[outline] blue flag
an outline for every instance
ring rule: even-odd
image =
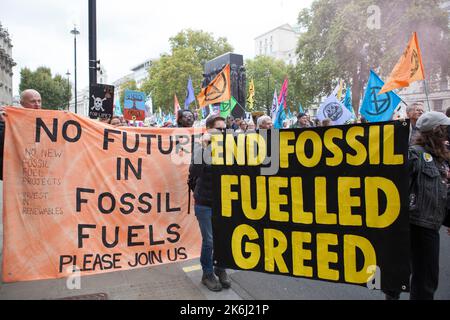
[[[391,91],[378,95],[379,92],[385,83],[380,79],[376,73],[371,70],[363,101],[360,109],[360,113],[370,122],[387,121],[391,120],[393,114],[395,109],[401,100],[398,95]]]
[[[286,118],[286,114],[283,105],[284,105],[284,101],[282,100],[278,107],[276,111],[275,119],[273,122],[273,128],[276,129],[282,129],[283,127],[283,123]]]
[[[122,109],[121,111],[120,98],[118,101],[117,99],[115,104],[114,115],[116,116],[123,116]]]
[[[192,81],[191,77],[189,77],[187,87],[187,93],[185,101],[185,105],[184,110],[189,109],[189,104],[195,101],[194,89],[193,88]]]
[[[346,92],[343,103],[346,108],[351,112],[354,117],[355,115],[352,104],[351,88],[349,87],[347,87]]]
[[[303,107],[302,106],[300,101],[299,106],[298,112],[300,113],[304,113]]]

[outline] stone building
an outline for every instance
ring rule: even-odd
[[[0,105],[11,105],[13,102],[13,96],[12,79],[13,73],[12,69],[16,64],[12,58],[12,43],[8,31],[2,27],[0,22]]]

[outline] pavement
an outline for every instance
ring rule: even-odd
[[[231,288],[216,292],[209,291],[201,282],[202,271],[198,258],[187,261],[124,271],[120,271],[80,277],[78,284],[65,278],[61,279],[5,283],[0,280],[0,300],[51,300],[55,299],[110,300],[209,300],[231,301],[236,300],[383,300],[384,296],[381,291],[347,284],[337,284],[321,281],[255,272],[232,270],[228,270],[232,283]],[[441,233],[441,259],[439,287],[434,297],[438,300],[450,300],[450,238],[442,228]],[[3,248],[3,225],[0,220],[0,276]],[[402,294],[400,299],[405,300],[409,298],[409,294]],[[2,185],[0,181],[0,206],[2,202]]]

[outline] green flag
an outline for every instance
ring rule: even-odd
[[[230,100],[227,101],[223,101],[220,106],[220,116],[224,118],[228,117],[234,109],[237,103],[236,99],[232,96]]]

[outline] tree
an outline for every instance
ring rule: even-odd
[[[265,56],[258,56],[253,59],[247,59],[245,63],[247,78],[247,93],[250,80],[254,79],[255,91],[255,99],[254,106],[255,110],[266,111],[266,112],[270,110],[272,104],[274,89],[279,93],[281,87],[286,76],[288,76],[288,68],[282,60],[277,60],[271,57]],[[290,98],[288,93],[288,100]]]
[[[179,100],[182,105],[186,95],[188,78],[191,77],[193,83],[194,91],[196,95],[200,92],[201,84],[203,77],[203,64],[219,55],[234,50],[227,42],[225,38],[220,38],[216,40],[208,33],[201,31],[193,31],[189,29],[181,32],[169,39],[172,49],[170,54],[163,54],[158,61],[155,61],[149,69],[149,75],[142,85],[141,89],[148,94],[151,94],[154,107],[159,107],[166,112],[173,112],[174,100],[175,93]]]
[[[21,92],[27,89],[35,89],[41,94],[42,102],[42,108],[55,110],[62,109],[67,109],[67,105],[71,98],[71,84],[59,74],[52,78],[52,76],[50,68],[44,67],[39,67],[34,72],[27,68],[23,68],[21,71],[21,81],[19,87],[20,92]]]
[[[346,83],[352,86],[353,109],[357,112],[370,69],[373,69],[383,77],[387,77],[403,51],[413,31],[418,32],[426,73],[433,79],[442,79],[449,75],[448,53],[450,49],[448,15],[438,6],[442,1],[437,0],[417,1],[401,0],[397,1],[377,0],[316,0],[309,9],[301,10],[297,21],[305,32],[300,37],[297,48],[299,59],[295,72],[296,83],[301,93],[302,104],[310,105],[317,102],[317,98],[329,94],[339,79],[344,79]],[[368,9],[374,5],[379,9],[380,25],[374,27],[370,25],[373,14]]]
[[[203,31],[198,31],[190,29],[180,31],[176,36],[170,38],[169,42],[171,46],[172,52],[177,49],[184,48],[193,48],[202,66],[208,61],[212,59],[225,53],[233,51],[233,47],[228,43],[226,37],[219,37],[216,41],[211,34]]]
[[[123,114],[124,110],[124,103],[125,91],[128,90],[138,91],[139,89],[135,80],[131,79],[121,84],[119,89],[120,91],[120,104],[122,112]]]

